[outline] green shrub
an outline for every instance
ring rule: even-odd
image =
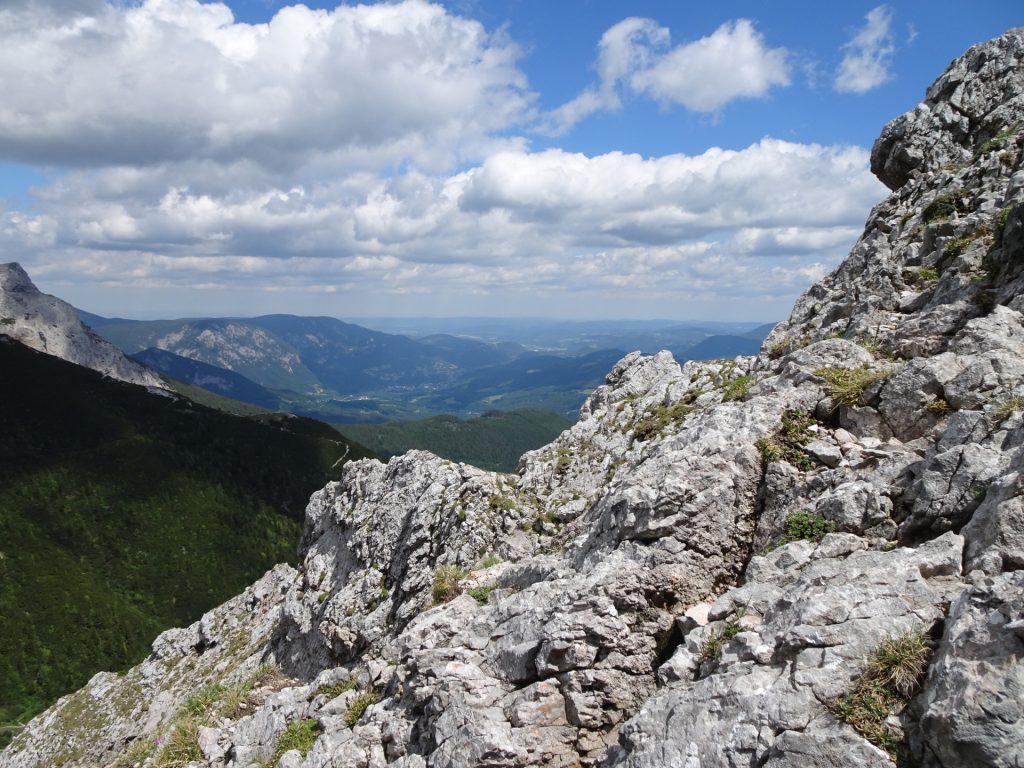
[[[950,412],[951,407],[947,401],[941,397],[937,397],[926,404],[925,407],[929,412],[937,416],[941,416]]]
[[[918,270],[917,275],[920,280],[927,282],[931,282],[935,281],[939,278],[940,274],[935,267],[927,266],[923,266]]]
[[[804,540],[816,543],[820,542],[827,534],[832,533],[835,529],[834,523],[817,514],[805,511],[796,511],[787,515],[785,522],[785,532],[777,547],[795,541]]]
[[[351,728],[356,725],[368,707],[378,703],[379,698],[374,692],[366,692],[359,695],[350,705],[346,713],[344,721],[346,727]]]
[[[304,759],[313,746],[319,734],[319,722],[315,719],[304,719],[289,723],[279,737],[275,752],[270,762],[270,766],[276,766],[284,754],[291,750],[298,750]]]
[[[837,719],[850,725],[860,734],[887,753],[899,764],[905,756],[906,746],[886,723],[887,718],[904,707],[916,691],[926,670],[930,654],[930,645],[925,635],[918,631],[885,640],[875,651],[852,691],[830,702],[829,709]]]
[[[865,367],[857,369],[828,367],[815,370],[814,374],[827,382],[830,397],[838,404],[855,406],[863,404],[863,397],[868,387],[873,383],[887,377],[890,373],[886,371],[875,371]]]
[[[957,211],[951,194],[947,193],[939,196],[927,205],[922,212],[922,222],[929,223],[948,219]]]
[[[434,574],[431,594],[434,604],[441,604],[451,601],[462,592],[461,582],[465,579],[468,573],[465,569],[454,565],[443,565],[436,570]]]
[[[497,587],[494,585],[490,585],[486,586],[479,586],[468,589],[467,594],[474,598],[479,604],[486,604],[489,596]]]
[[[738,401],[745,398],[754,380],[753,376],[749,375],[744,375],[732,380],[724,387],[722,398],[723,402]]]

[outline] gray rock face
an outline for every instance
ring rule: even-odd
[[[139,385],[166,389],[166,385],[156,373],[129,359],[115,346],[101,338],[81,323],[75,308],[55,297],[40,293],[20,265],[16,263],[0,264],[0,332],[31,348],[97,371],[113,378]]]
[[[523,456],[515,475],[495,475],[415,451],[387,462],[356,461],[310,501],[298,571],[283,566],[191,627],[162,634],[151,657],[122,678],[103,674],[32,722],[3,755],[4,766],[185,764],[193,766],[363,767],[602,766],[710,768],[714,766],[891,766],[900,754],[927,767],[1021,765],[1024,669],[1022,447],[1024,443],[1024,133],[1023,34],[1015,30],[954,62],[918,109],[887,127],[874,151],[875,168],[896,192],[874,210],[849,259],[797,301],[792,316],[772,332],[759,357],[678,365],[669,354],[625,356],[583,407],[578,422],[550,445]],[[868,692],[886,691],[880,715],[854,716]]]

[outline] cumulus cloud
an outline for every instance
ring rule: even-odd
[[[846,93],[865,93],[887,82],[891,77],[890,69],[892,56],[895,50],[891,31],[892,15],[887,6],[881,5],[871,10],[865,17],[865,24],[844,47],[845,54],[836,73],[834,84],[835,90]]]
[[[786,49],[781,48],[769,49],[750,21],[743,19],[723,24],[712,34],[694,42],[674,48],[650,68],[636,72],[631,79],[632,88],[647,93],[661,102],[679,104],[695,112],[714,112],[736,98],[763,96],[774,86],[786,86],[790,83]]]
[[[630,17],[609,28],[599,41],[596,68],[599,78],[598,84],[586,89],[575,98],[546,115],[539,127],[539,131],[557,135],[565,132],[578,122],[596,111],[618,109],[622,103],[619,92],[622,87],[651,97],[664,104],[679,104],[694,112],[714,112],[736,98],[764,96],[773,86],[789,85],[788,52],[783,48],[769,48],[749,20],[742,19],[724,23],[709,36],[669,49],[670,32],[650,19]]]
[[[669,40],[669,30],[646,18],[630,17],[609,28],[603,35],[598,45],[598,55],[595,67],[599,77],[597,86],[587,88],[576,97],[545,116],[539,127],[539,132],[557,135],[565,133],[577,123],[596,111],[619,109],[621,102],[618,92],[620,84],[635,72],[648,66],[657,48],[665,47]]]
[[[490,34],[479,24],[421,0],[379,5],[340,6],[329,12],[296,5],[280,10],[266,25],[237,23],[227,5],[189,0],[146,0],[140,4],[104,3],[91,0],[7,4],[0,12],[0,80],[6,85],[0,112],[0,158],[44,165],[137,165],[205,158],[224,163],[246,160],[280,171],[310,163],[375,168],[410,160],[425,168],[443,169],[455,160],[480,158],[493,147],[493,134],[528,118],[532,97],[517,63],[519,49],[503,36]]]

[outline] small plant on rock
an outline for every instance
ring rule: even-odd
[[[293,750],[298,750],[304,759],[313,746],[319,734],[319,722],[315,719],[304,719],[289,723],[279,737],[274,755],[269,764],[275,767],[286,752]]]
[[[441,565],[434,574],[431,594],[434,604],[441,604],[449,602],[462,593],[461,583],[468,574],[465,569],[454,565]]]
[[[379,702],[379,698],[375,692],[364,692],[354,699],[346,712],[344,723],[347,728],[353,728],[359,721],[367,709],[371,706]]]
[[[925,405],[926,410],[937,416],[943,416],[950,412],[951,408],[950,404],[943,397],[937,397]]]
[[[480,560],[476,567],[479,569],[486,569],[501,563],[502,559],[495,553],[488,553]]]
[[[997,424],[1004,421],[1016,412],[1024,410],[1024,396],[1014,395],[1003,400],[997,408],[992,413],[992,421]]]
[[[759,438],[755,444],[765,464],[780,461],[785,461],[802,470],[811,469],[814,465],[813,459],[804,452],[803,448],[811,439],[810,427],[814,422],[813,416],[801,410],[791,409],[783,413],[779,430],[772,436]]]
[[[916,691],[926,670],[931,650],[927,637],[921,632],[912,632],[900,636],[887,639],[876,649],[852,691],[832,701],[828,708],[837,719],[850,725],[860,734],[887,753],[899,763],[906,746],[886,722],[888,716],[904,708]]]
[[[474,598],[479,604],[486,604],[488,600],[490,593],[494,591],[498,587],[492,585],[474,587],[467,590],[467,594]]]
[[[723,390],[722,398],[722,402],[738,401],[745,398],[754,380],[752,375],[744,375],[736,378],[726,384]]]
[[[656,406],[637,422],[633,431],[633,441],[646,441],[661,434],[669,425],[681,423],[689,413],[693,412],[693,407],[683,402],[677,402],[670,405],[660,405]]]
[[[726,619],[723,624],[720,632],[713,628],[708,638],[702,646],[701,655],[704,661],[716,661],[721,658],[722,651],[726,643],[736,637],[744,628],[741,620],[747,613],[747,605],[737,605]]]
[[[870,385],[888,377],[889,372],[872,370],[866,367],[855,369],[845,368],[827,367],[815,370],[814,374],[820,378],[824,379],[828,385],[829,396],[838,404],[853,406],[862,405],[865,392]]]
[[[323,695],[329,700],[333,699],[348,691],[355,690],[356,686],[356,680],[354,674],[344,681],[332,684],[319,686],[314,693],[314,697],[316,696]]]
[[[956,211],[956,207],[952,195],[948,193],[939,196],[927,205],[922,212],[921,218],[924,223],[930,223],[949,219]]]

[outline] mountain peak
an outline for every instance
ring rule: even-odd
[[[970,163],[984,149],[1024,119],[1024,28],[1015,28],[990,41],[973,46],[946,69],[926,91],[925,99],[914,109],[887,124],[871,150],[871,171],[892,190],[899,189],[913,176]]]
[[[128,359],[121,351],[95,334],[81,322],[77,312],[71,305],[56,297],[40,292],[18,262],[0,264],[0,332],[33,349],[97,371],[116,379],[143,386],[167,387],[158,375],[141,365]]]
[[[18,262],[4,263],[0,265],[0,291],[6,292],[23,291],[37,291],[36,287],[28,275]]]

